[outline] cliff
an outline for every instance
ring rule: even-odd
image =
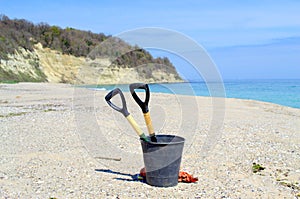
[[[56,26],[50,26],[44,23],[35,25],[25,20],[12,20],[5,16],[0,16],[0,82],[14,81],[15,82],[47,82],[60,83],[83,84],[117,84],[137,82],[145,82],[149,83],[160,82],[175,82],[182,81],[175,68],[167,58],[153,58],[150,53],[136,46],[132,46],[128,44],[120,39],[109,36],[105,36],[103,33],[97,34],[86,31],[77,30],[72,28],[62,29]]]
[[[20,82],[18,81],[63,83],[80,84],[120,84],[136,82],[145,82],[149,83],[160,82],[177,82],[181,80],[176,73],[169,73],[165,68],[159,69],[152,68],[151,64],[142,65],[138,67],[119,67],[118,65],[111,63],[110,58],[97,58],[93,60],[85,57],[76,57],[72,55],[67,55],[57,51],[47,48],[43,48],[40,43],[34,46],[34,51],[30,51],[20,47],[14,54],[8,54],[8,59],[6,60],[0,59],[0,81],[13,81]],[[151,76],[146,77],[147,74],[144,69],[151,72]]]

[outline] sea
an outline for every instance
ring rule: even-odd
[[[300,79],[275,79],[271,80],[269,79],[267,80],[227,80],[222,83],[208,82],[210,83],[202,82],[192,82],[176,83],[154,84],[149,84],[150,92],[161,93],[166,93],[182,95],[201,96],[223,97],[230,98],[248,99],[261,101],[266,102],[274,103],[280,105],[296,108],[300,109]],[[108,91],[118,87],[125,92],[129,91],[128,85],[120,84],[122,85],[91,85],[86,87],[97,90],[106,90]]]

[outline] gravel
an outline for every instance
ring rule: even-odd
[[[182,169],[198,177],[200,182],[192,184],[179,183],[177,187],[165,188],[153,187],[132,178],[143,166],[143,159],[139,140],[123,116],[109,108],[104,100],[104,95],[109,91],[95,91],[64,84],[26,83],[0,85],[0,198],[165,198],[299,198],[300,184],[300,110],[267,103],[248,100],[226,99],[224,108],[212,106],[211,98],[179,96],[155,93],[151,94],[150,109],[154,126],[158,134],[176,134],[187,138],[182,161]],[[127,93],[125,93],[129,110],[146,133],[146,128],[139,109]],[[224,120],[213,123],[214,111],[224,112]],[[222,128],[215,137],[210,134],[213,124],[221,124]],[[261,164],[266,169],[256,173],[251,172],[253,163]],[[208,148],[202,147],[209,142]]]

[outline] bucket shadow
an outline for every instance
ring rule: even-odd
[[[119,172],[113,171],[109,169],[95,169],[96,172],[101,172],[108,173],[112,174],[126,176],[131,178],[123,178],[117,177],[119,178],[112,178],[114,179],[123,181],[134,182],[139,182],[146,183],[145,179],[140,177],[140,175],[139,174],[135,174],[131,175],[133,174]]]

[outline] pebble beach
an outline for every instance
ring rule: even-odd
[[[300,198],[300,109],[250,100],[232,99],[213,99],[209,97],[184,96],[158,93],[151,93],[150,110],[154,127],[157,134],[174,134],[184,137],[186,141],[182,158],[181,169],[199,178],[198,183],[179,183],[176,187],[162,188],[154,187],[135,179],[143,165],[143,156],[139,139],[123,116],[109,107],[103,98],[109,91],[97,91],[65,84],[33,83],[19,83],[17,84],[0,84],[0,198],[233,198]],[[148,132],[141,112],[129,93],[124,93],[130,111],[144,132]],[[262,166],[263,170],[255,171],[254,164]]]

